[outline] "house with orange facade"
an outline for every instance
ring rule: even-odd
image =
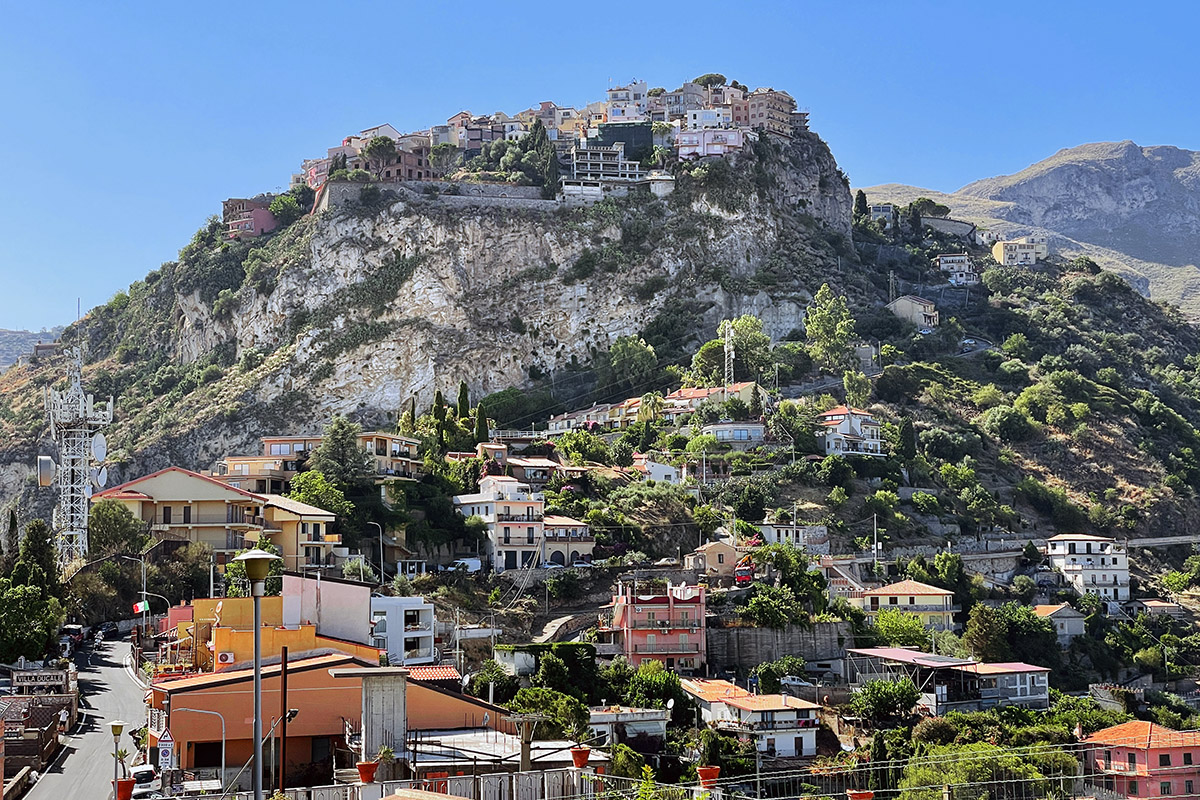
[[[637,585],[618,582],[617,591],[608,607],[612,609],[610,618],[602,620],[599,630],[601,642],[612,646],[600,649],[622,654],[632,664],[637,665],[651,661],[660,661],[669,669],[687,673],[702,669],[706,662],[706,587],[667,583],[665,591],[660,589],[638,591]]]
[[[1085,751],[1084,770],[1085,779],[1096,786],[1132,799],[1172,797],[1179,798],[1197,797],[1200,789],[1200,731],[1176,731],[1147,721],[1135,720],[1094,732],[1082,740]]]

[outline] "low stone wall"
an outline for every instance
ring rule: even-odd
[[[554,210],[563,205],[559,200],[543,200],[540,187],[499,184],[477,184],[434,181],[429,182],[407,181],[380,181],[369,183],[338,181],[325,183],[315,206],[317,212],[354,205],[358,202],[364,187],[371,186],[384,193],[391,192],[404,202],[423,201],[454,207],[474,207],[485,206],[518,209]]]
[[[782,629],[747,627],[707,628],[707,660],[710,670],[749,670],[764,662],[772,661],[787,655],[799,656],[807,662],[826,661],[837,661],[843,658],[845,649],[854,646],[853,635],[847,622],[818,622],[809,627],[790,625]]]

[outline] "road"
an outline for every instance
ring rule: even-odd
[[[103,643],[96,652],[93,666],[80,671],[80,723],[67,738],[63,750],[37,784],[26,796],[27,800],[106,800],[110,799],[113,761],[113,742],[108,726],[109,720],[120,719],[128,722],[127,730],[144,725],[145,711],[142,690],[126,672],[124,662],[131,652],[128,641],[117,640]],[[123,733],[121,747],[131,752],[135,750],[134,742]]]

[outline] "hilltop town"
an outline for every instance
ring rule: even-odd
[[[1193,796],[1200,777],[1200,636],[1195,632],[1200,566],[1187,525],[1200,485],[1196,331],[1087,258],[1063,258],[1041,234],[998,236],[926,197],[901,206],[852,192],[788,91],[748,87],[714,72],[672,90],[633,80],[580,109],[546,102],[512,115],[459,113],[420,132],[370,127],[302,164],[286,193],[229,199],[180,255],[5,373],[4,430],[29,466],[4,477],[19,500],[8,516],[0,581],[0,661],[6,674],[4,770],[11,791],[76,773],[85,756],[61,749],[87,712],[80,685],[103,680],[93,699],[127,720],[111,732],[125,789],[188,798],[249,789],[254,771],[286,796],[376,798],[411,789],[459,797],[852,798]],[[256,739],[271,750],[251,767]]]

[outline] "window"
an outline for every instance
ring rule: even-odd
[[[503,544],[510,544],[510,528],[506,526],[503,529]]]
[[[172,510],[171,506],[164,506],[162,512],[162,518],[163,524],[171,524],[172,520]]]
[[[185,506],[182,511],[183,515],[183,522],[186,524],[191,522],[191,516],[192,508],[189,506]]]
[[[1160,784],[1160,795],[1165,796],[1171,795],[1171,783],[1168,781],[1161,781]]]
[[[889,605],[897,605],[898,603],[898,598],[894,596],[888,598],[889,602]]]
[[[1136,753],[1129,753],[1127,756],[1128,767],[1132,770],[1136,767]]]
[[[1130,795],[1137,795],[1139,792],[1138,781],[1134,780],[1135,781],[1129,781],[1127,785],[1127,793]]]
[[[527,527],[527,544],[534,544],[534,527]]]
[[[724,554],[719,552],[718,557],[718,564],[723,564],[724,562]]]
[[[1171,756],[1168,752],[1167,754],[1159,754],[1159,767],[1167,767],[1171,766]]]
[[[1191,796],[1195,794],[1194,789],[1194,782],[1191,780],[1185,780],[1185,795]]]

